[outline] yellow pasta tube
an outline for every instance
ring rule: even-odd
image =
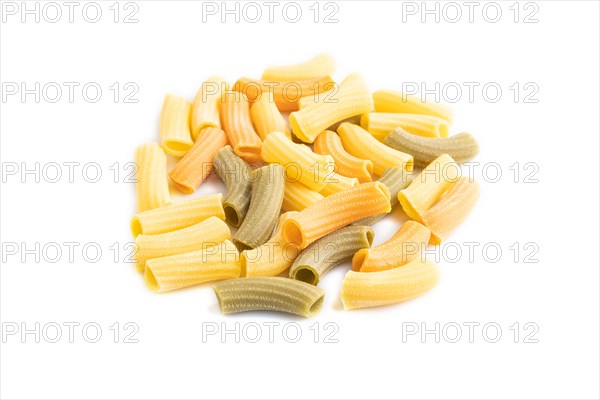
[[[220,107],[222,100],[223,93],[227,91],[229,87],[225,79],[219,76],[212,76],[203,83],[197,92],[192,104],[191,119],[191,131],[194,142],[202,129],[209,127],[221,128],[220,117]]]
[[[363,218],[382,213],[387,213],[391,211],[389,189],[381,182],[368,182],[331,195],[315,203],[287,219],[283,224],[282,235],[285,241],[294,244],[300,248],[304,248],[321,237],[351,223]]]
[[[319,154],[330,154],[333,158],[337,168],[336,173],[344,176],[357,178],[362,183],[372,181],[373,165],[372,161],[359,158],[352,155],[345,150],[341,140],[335,132],[329,130],[325,130],[318,135],[314,142],[314,151]]]
[[[156,292],[163,292],[175,290],[212,281],[238,278],[240,274],[239,252],[231,241],[227,240],[220,244],[196,251],[148,260],[145,266],[145,282],[150,289]]]
[[[391,239],[377,246],[370,248],[361,249],[354,254],[352,261],[352,269],[356,271],[365,272],[373,272],[387,270],[404,265],[419,257],[423,254],[422,251],[428,244],[430,237],[430,230],[418,222],[408,220],[402,226]]]
[[[387,146],[378,141],[366,131],[359,126],[348,123],[344,123],[339,126],[337,131],[340,137],[346,151],[359,158],[371,160],[373,163],[373,169],[375,174],[380,175],[388,168],[401,166],[408,171],[412,171],[413,167],[413,158],[411,155],[398,151]]]
[[[421,214],[431,207],[440,197],[444,191],[448,189],[451,184],[460,178],[460,169],[457,163],[447,154],[443,154],[427,166],[411,183],[406,189],[401,190],[398,194],[398,199],[403,209],[408,217],[422,223]]]
[[[328,196],[332,194],[340,192],[349,188],[357,186],[359,182],[357,178],[353,178],[340,175],[336,173],[332,173],[327,177],[326,184],[320,192],[324,196]]]
[[[282,205],[282,209],[285,211],[300,211],[314,203],[324,198],[323,194],[312,190],[305,185],[299,182],[285,182],[284,197]]]
[[[463,177],[451,185],[449,189],[444,193],[435,205],[423,213],[422,218],[424,225],[428,227],[431,231],[430,244],[438,245],[450,235],[455,228],[463,222],[474,207],[479,197],[479,185],[474,181],[469,181],[469,178]]]
[[[412,134],[425,137],[436,138],[445,138],[448,134],[448,123],[443,119],[431,116],[414,114],[384,113],[366,113],[361,116],[360,125],[382,143],[390,132],[398,128],[401,128]]]
[[[213,127],[208,127],[203,129],[192,148],[179,161],[168,175],[182,193],[189,194],[194,193],[205,179],[212,172],[213,168],[212,162],[218,151],[227,144],[227,137],[222,129]]]
[[[190,129],[190,118],[192,105],[187,99],[173,95],[167,95],[164,100],[160,120],[160,133],[161,145],[166,153],[178,157],[182,157],[193,145]]]
[[[412,299],[435,287],[439,279],[439,271],[437,265],[431,261],[418,258],[406,265],[387,270],[376,272],[364,272],[348,271],[342,284],[341,299],[343,306],[346,310],[359,308],[381,306],[400,302]]]
[[[169,191],[166,173],[166,165],[167,161],[166,156],[162,148],[157,143],[147,143],[138,147],[135,152],[135,163],[137,167],[136,177],[137,207],[138,211],[141,212],[170,204],[172,203]]]
[[[181,229],[198,223],[210,217],[214,216],[225,221],[225,214],[222,202],[222,193],[201,196],[178,203],[164,206],[136,214],[132,219],[131,224],[131,230],[134,237],[136,237],[140,234],[149,235],[164,233]]]
[[[255,129],[263,141],[271,132],[278,131],[284,133],[287,137],[291,139],[291,135],[287,123],[279,111],[273,99],[273,92],[266,92],[250,107],[250,116]]]
[[[319,96],[318,102],[290,114],[289,119],[293,133],[301,140],[305,142],[312,143],[319,133],[336,123],[342,120],[353,116],[370,112],[373,108],[373,100],[363,79],[359,74],[351,74],[340,84],[338,90],[330,96]]]
[[[262,146],[261,156],[264,161],[271,163],[276,163],[284,167],[287,179],[287,182],[298,182],[302,183],[314,191],[321,191],[326,184],[326,181],[331,174],[334,167],[333,157],[320,155],[313,152],[306,146],[294,143],[281,132],[272,132],[265,140]]]
[[[304,80],[316,77],[328,75],[333,75],[336,69],[336,62],[329,54],[321,53],[309,60],[297,64],[282,66],[270,66],[265,69],[262,76],[262,80],[267,81],[291,81]]]
[[[373,93],[375,111],[383,113],[397,113],[420,114],[437,117],[445,120],[449,123],[452,123],[453,117],[453,113],[450,107],[441,104],[423,101],[419,97],[402,93],[397,91],[387,90],[381,90]]]
[[[281,234],[283,224],[287,218],[297,213],[292,211],[282,214],[279,218],[277,227],[271,239],[264,244],[256,248],[243,251],[241,254],[241,277],[262,276],[276,276],[287,270],[292,264],[300,252],[296,247],[284,241]]]
[[[262,142],[253,127],[250,116],[249,104],[246,97],[237,92],[228,92],[224,94],[224,101],[221,105],[221,123],[228,137],[230,143],[235,153],[247,162],[259,162]]]
[[[211,217],[199,223],[185,228],[170,232],[152,235],[147,235],[141,234],[136,237],[135,243],[137,250],[136,255],[138,271],[143,269],[147,260],[157,258],[193,251],[216,245],[230,238],[230,230],[226,223],[217,217]]]

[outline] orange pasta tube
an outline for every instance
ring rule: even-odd
[[[248,78],[240,78],[233,86],[233,90],[244,94],[250,102],[254,102],[261,98],[265,94],[271,92],[276,106],[281,111],[295,111],[299,109],[302,99],[318,99],[320,95],[333,89],[335,85],[334,81],[331,76],[327,76],[317,77],[304,80],[288,81],[265,81],[255,80]]]
[[[221,128],[208,127],[201,131],[193,147],[175,166],[168,175],[182,193],[190,194],[194,192],[212,171],[212,162],[217,152],[227,144],[227,137]]]
[[[408,220],[402,226],[391,239],[377,246],[370,248],[362,249],[356,252],[352,260],[352,266],[353,270],[363,272],[373,272],[386,270],[398,267],[406,264],[420,256],[422,249],[428,244],[430,237],[430,230],[418,222]]]
[[[244,96],[237,92],[228,92],[224,94],[224,101],[221,106],[221,122],[233,149],[236,154],[248,162],[257,162],[261,160],[260,155],[262,142],[254,129],[251,121],[248,101]]]
[[[275,131],[283,132],[290,140],[292,138],[286,121],[277,108],[273,100],[273,92],[267,92],[260,97],[250,108],[250,116],[255,129],[262,140],[265,140],[266,136]]]
[[[455,228],[463,222],[474,207],[479,197],[479,185],[474,181],[469,181],[469,178],[463,177],[453,184],[441,197],[437,203],[422,215],[422,219],[424,223],[431,231],[430,244],[438,245],[450,235]]]
[[[320,200],[294,215],[289,217],[283,224],[282,233],[284,240],[300,248],[304,248],[321,237],[355,221],[376,214],[391,212],[389,189],[383,184],[379,182],[368,182],[332,195]]]
[[[195,97],[192,105],[191,124],[191,131],[194,141],[198,136],[201,130],[207,127],[221,127],[220,120],[220,106],[222,99],[223,92],[228,90],[228,85],[224,78],[217,76],[212,76],[202,84]]]
[[[314,143],[314,152],[325,155],[328,154],[333,157],[337,170],[335,172],[344,176],[357,178],[362,183],[372,181],[373,165],[373,161],[361,159],[352,155],[345,150],[339,137],[334,131],[326,130],[321,133],[317,137]]]
[[[281,66],[270,66],[265,69],[262,76],[262,80],[275,81],[291,81],[307,79],[317,76],[330,75],[334,73],[336,69],[336,64],[334,59],[328,54],[322,53],[317,55],[309,60],[296,64]]]

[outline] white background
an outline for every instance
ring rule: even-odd
[[[277,8],[275,22],[235,23],[232,16],[222,25],[217,14],[203,23],[202,2],[138,1],[137,24],[113,23],[112,2],[100,2],[104,13],[99,23],[87,23],[76,8],[75,22],[39,23],[9,15],[1,27],[1,79],[3,83],[96,82],[104,89],[100,102],[87,103],[78,90],[73,104],[65,96],[55,104],[12,95],[1,103],[1,155],[4,172],[9,163],[98,162],[104,174],[98,183],[87,183],[76,168],[75,182],[36,183],[32,175],[22,184],[20,174],[6,177],[1,194],[2,243],[97,242],[104,252],[99,263],[85,262],[78,247],[72,264],[65,253],[57,264],[8,254],[1,268],[1,323],[33,324],[97,322],[104,331],[98,343],[86,343],[78,327],[72,344],[65,326],[59,343],[5,335],[1,344],[1,398],[214,398],[218,397],[489,398],[599,398],[598,132],[599,9],[598,2],[538,2],[537,23],[522,23],[529,10],[520,3],[519,23],[514,22],[513,2],[499,2],[503,17],[495,24],[482,17],[483,2],[475,11],[473,24],[468,21],[468,7],[459,2],[464,17],[456,23],[409,15],[404,22],[402,2],[338,2],[337,23],[323,23],[323,8],[316,24],[309,3],[302,3],[303,17],[297,24],[286,22]],[[503,175],[497,183],[487,182],[476,169],[483,194],[474,212],[451,238],[465,253],[458,262],[440,261],[441,279],[437,288],[413,301],[389,307],[344,312],[339,301],[339,288],[348,265],[338,267],[321,281],[327,295],[321,313],[310,321],[269,312],[221,317],[210,284],[160,296],[150,292],[131,263],[114,262],[110,245],[131,242],[129,219],[135,211],[134,184],[114,181],[110,165],[131,162],[136,145],[157,140],[160,107],[166,92],[191,98],[203,80],[217,72],[232,82],[240,76],[259,77],[265,65],[300,62],[322,51],[331,53],[338,61],[337,81],[351,72],[363,73],[371,89],[402,88],[402,82],[447,83],[478,82],[473,103],[465,93],[454,106],[456,117],[451,133],[467,130],[477,137],[482,149],[476,162],[500,164]],[[202,341],[202,323],[221,323],[278,322],[273,343],[268,343],[266,326],[260,343],[212,336]],[[402,337],[403,327],[412,322],[427,325],[456,323],[464,327],[459,343],[450,343],[454,330],[436,344],[434,335]],[[114,82],[138,84],[137,104],[115,103],[109,88]],[[399,211],[376,225],[376,244],[387,240],[403,222]],[[537,103],[524,103],[525,90],[515,100],[510,85],[532,82],[538,86]],[[483,99],[480,86],[495,81],[504,91],[496,104]],[[291,321],[302,327],[302,339],[288,344],[280,328]],[[503,334],[497,343],[488,343],[480,329],[486,322],[500,325]],[[504,251],[496,264],[485,260],[480,248],[493,241]],[[523,165],[529,161],[539,166],[538,183],[524,183]],[[124,323],[138,324],[137,343],[123,343]],[[524,245],[532,241],[539,247],[538,263],[526,263]],[[538,325],[537,343],[523,343],[527,321]],[[337,323],[336,343],[324,343],[324,323]],[[197,193],[219,192],[224,188],[213,176]],[[464,242],[481,242],[470,263]],[[464,323],[479,322],[471,344]],[[517,184],[510,166],[519,161],[522,171]],[[110,326],[121,323],[121,336],[116,344]],[[321,334],[316,344],[310,326],[319,322]],[[517,344],[510,326],[521,324]],[[516,241],[522,249],[517,258],[510,248]]]

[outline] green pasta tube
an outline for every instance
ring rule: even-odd
[[[234,153],[231,146],[227,145],[217,153],[213,161],[213,168],[215,172],[224,183],[226,187],[226,194],[223,199],[223,204],[226,220],[229,224],[235,227],[239,227],[242,223],[248,210],[250,204],[252,189],[252,171],[248,164]]]
[[[389,190],[391,195],[390,204],[393,208],[398,202],[398,192],[406,188],[411,183],[412,179],[409,173],[406,172],[403,167],[390,167],[385,170],[383,174],[379,177],[378,181],[384,184]],[[372,225],[388,214],[382,213],[367,217],[353,223],[353,225]]]
[[[300,281],[282,277],[249,277],[220,282],[213,287],[222,313],[227,314],[250,311],[278,311],[308,317],[315,315],[322,307],[324,292],[321,288]]]
[[[374,235],[372,228],[365,226],[357,226],[351,225],[333,232],[314,242],[303,250],[292,265],[290,269],[290,278],[311,284],[317,285],[321,277],[335,266],[349,260],[357,251],[370,247],[373,241]]]
[[[275,163],[253,170],[252,195],[248,211],[243,222],[236,233],[233,237],[233,241],[240,251],[255,248],[263,244],[271,237],[277,221],[283,200],[285,180],[284,179],[284,168]]]
[[[462,133],[445,138],[432,138],[419,136],[411,134],[400,128],[397,128],[388,135],[384,140],[384,144],[397,150],[403,152],[413,155],[415,166],[422,167],[427,165],[443,154],[447,154],[453,158],[457,163],[464,163],[474,158],[479,151],[479,145],[473,136],[468,133]]]

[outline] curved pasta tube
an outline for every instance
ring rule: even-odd
[[[330,96],[319,96],[318,102],[308,106],[290,114],[289,120],[293,133],[301,140],[305,142],[312,143],[319,133],[336,123],[342,120],[353,116],[370,112],[373,107],[373,100],[363,79],[359,74],[351,74],[340,84],[338,90]]]
[[[349,188],[357,186],[359,182],[357,178],[353,178],[340,175],[336,173],[331,173],[328,177],[325,185],[319,193],[324,196],[328,196],[332,194],[340,192]]]
[[[347,271],[342,285],[341,300],[345,310],[360,308],[387,305],[412,299],[435,287],[439,279],[439,271],[436,264],[427,260],[416,259],[406,265],[387,270],[376,272],[365,272]]]
[[[384,143],[389,146],[399,151],[405,152],[414,156],[414,161],[415,165],[421,167],[428,164],[443,154],[448,154],[458,163],[464,163],[474,158],[479,153],[479,145],[473,136],[468,133],[462,133],[445,138],[429,138],[417,136],[409,133],[400,128],[394,130],[385,138]]]
[[[184,228],[201,222],[210,217],[214,216],[222,220],[226,219],[222,203],[222,193],[208,195],[201,196],[175,204],[171,204],[136,214],[131,221],[131,230],[134,237],[136,237],[140,234],[149,235],[169,232]]]
[[[226,194],[223,200],[223,206],[227,222],[234,227],[239,227],[243,221],[249,206],[252,193],[252,169],[241,158],[237,156],[229,145],[219,151],[215,157],[213,163],[213,168],[216,174],[224,183],[226,187]]]
[[[190,129],[190,118],[192,105],[187,99],[173,95],[167,95],[164,100],[160,120],[160,138],[162,147],[166,153],[178,157],[182,157],[193,145]]]
[[[419,257],[423,254],[422,251],[428,244],[430,237],[430,230],[421,224],[417,222],[409,220],[403,224],[401,228],[387,241],[377,246],[371,248],[367,248],[357,251],[352,260],[352,269],[356,271],[365,272],[373,272],[386,270],[398,267],[406,264]]]
[[[387,187],[390,192],[390,206],[393,208],[398,202],[398,192],[408,186],[412,180],[411,175],[405,171],[403,167],[392,167],[385,170],[384,172],[377,181],[383,183]],[[354,223],[354,225],[371,225],[383,218],[388,213],[382,213],[362,219]]]
[[[370,247],[372,243],[374,235],[373,231],[370,227],[362,226],[347,226],[331,233],[314,242],[303,250],[293,263],[290,269],[290,278],[306,282],[310,284],[317,285],[321,277],[335,266],[349,260],[357,251]]]
[[[437,117],[445,120],[449,123],[452,123],[453,117],[452,109],[447,106],[431,102],[422,101],[419,97],[402,93],[397,91],[387,90],[380,90],[373,93],[375,111],[385,113],[398,113],[421,114]]]
[[[284,198],[282,204],[282,209],[285,211],[300,211],[314,203],[324,198],[324,196],[320,193],[312,190],[303,184],[298,182],[291,182],[287,181],[285,184]]]
[[[218,300],[221,312],[227,314],[250,311],[273,311],[284,312],[305,317],[313,316],[321,309],[325,292],[318,287],[299,281],[281,277],[250,277],[223,281],[216,284],[213,288]]]
[[[244,96],[237,92],[226,92],[224,95],[224,100],[221,106],[221,123],[228,137],[230,143],[235,153],[248,162],[259,162],[262,142],[253,127],[250,116],[250,107],[248,101]]]
[[[318,135],[314,142],[314,151],[319,154],[328,154],[333,157],[337,171],[340,175],[357,178],[361,183],[372,181],[373,165],[372,161],[359,158],[352,155],[345,150],[341,140],[335,132],[329,130],[325,130]]]
[[[468,177],[464,177],[452,184],[435,205],[423,213],[422,218],[424,225],[428,227],[431,231],[430,244],[438,245],[450,235],[455,228],[463,222],[474,207],[479,197],[479,185],[474,181],[469,181]]]
[[[229,89],[229,85],[225,79],[219,76],[212,76],[203,83],[197,92],[192,104],[191,121],[190,125],[192,137],[195,141],[202,129],[209,127],[221,128],[220,117],[220,107],[223,94]]]
[[[339,126],[337,131],[340,137],[344,147],[349,153],[357,157],[373,161],[374,174],[381,175],[387,168],[400,166],[408,171],[412,171],[413,167],[413,157],[409,154],[400,152],[385,145],[378,141],[366,131],[359,126],[347,123],[344,123]]]
[[[196,251],[147,260],[145,268],[145,282],[150,289],[156,292],[163,292],[175,290],[211,281],[239,278],[240,274],[239,254],[234,244],[228,240],[220,244]]]
[[[288,217],[295,214],[295,212],[287,212],[280,216],[275,232],[269,241],[262,245],[253,249],[244,250],[241,254],[241,277],[260,276],[276,276],[288,269],[300,252],[296,247],[284,242],[281,233],[283,224]]]
[[[336,69],[336,65],[335,61],[329,54],[321,53],[307,61],[291,65],[281,66],[273,66],[267,67],[264,71],[261,79],[265,81],[289,81],[304,80],[316,77],[328,75],[333,75]]]
[[[160,234],[150,235],[140,234],[135,238],[137,266],[137,270],[143,270],[146,261],[150,259],[163,257],[192,251],[216,245],[230,238],[230,231],[228,226],[223,221],[216,217],[211,217],[199,223],[179,230]]]
[[[273,94],[273,100],[279,111],[294,111],[298,110],[302,101],[306,99],[318,98],[320,94],[333,90],[335,86],[335,83],[331,76],[321,76],[304,80],[286,81],[268,81],[268,82],[246,78],[241,78],[233,85],[233,90],[243,93],[247,97],[250,102],[254,102],[262,98],[263,95],[270,92]]]
[[[194,193],[205,179],[212,172],[213,168],[212,162],[218,151],[227,144],[227,137],[222,129],[213,127],[209,127],[202,130],[192,148],[184,155],[170,172],[169,176],[179,191],[186,194]]]
[[[450,186],[460,178],[460,168],[449,155],[445,154],[439,157],[427,166],[411,183],[406,189],[401,190],[398,194],[398,199],[404,211],[408,217],[422,223],[422,213],[431,207]]]
[[[390,203],[390,193],[386,186],[379,182],[369,182],[331,195],[315,203],[287,219],[283,224],[282,235],[285,241],[293,244],[303,249],[316,240],[342,227],[369,216],[382,213],[387,213],[391,210]]]
[[[448,123],[443,119],[431,116],[414,114],[378,113],[368,113],[361,116],[360,125],[378,140],[382,143],[388,134],[396,128],[401,128],[414,135],[425,137],[438,138],[445,138],[448,134]]]
[[[250,116],[255,129],[263,141],[271,132],[278,131],[284,133],[287,137],[291,139],[291,135],[287,123],[279,111],[273,99],[273,92],[268,92],[263,95],[250,107]]]
[[[299,144],[294,143],[281,132],[272,132],[265,140],[262,147],[261,156],[265,162],[276,163],[284,167],[288,181],[299,182],[316,191],[320,191],[326,184],[326,182],[331,175],[334,164],[332,156],[319,155],[311,151],[309,147]]]
[[[167,158],[162,148],[157,143],[147,143],[138,147],[135,152],[135,163],[137,167],[136,177],[137,209],[141,212],[170,204],[172,203],[169,191],[166,170]]]
[[[280,165],[272,164],[257,169],[253,172],[252,195],[248,211],[241,225],[233,238],[234,244],[241,250],[258,247],[266,242],[272,234],[277,222],[283,199],[285,181],[284,180],[284,170]]]

